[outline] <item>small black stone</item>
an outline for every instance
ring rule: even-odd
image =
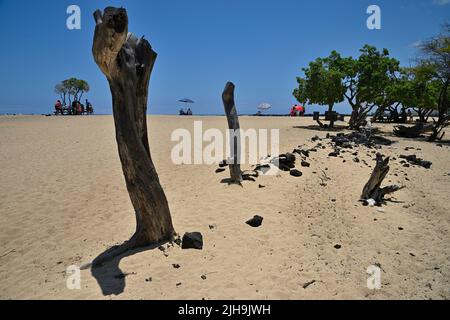
[[[172,265],[175,269],[179,269],[180,267],[180,265],[178,264],[172,264]]]
[[[338,244],[337,244],[333,247],[336,249],[340,249],[342,246]]]
[[[291,171],[290,169],[290,175],[296,177],[300,177],[302,176],[302,172],[296,169],[292,169]]]
[[[309,163],[306,161],[301,161],[301,166],[304,167],[310,167],[310,163]]]
[[[228,165],[226,160],[224,160],[220,162],[219,165],[220,168],[226,167]]]
[[[203,245],[203,238],[201,233],[199,232],[194,232],[190,233],[186,233],[183,235],[182,244],[182,249],[202,249]]]
[[[220,173],[225,171],[225,169],[223,168],[217,168],[215,171],[215,173]]]
[[[247,221],[246,220],[246,224],[250,225],[252,227],[257,227],[261,226],[263,219],[264,218],[258,215],[255,215],[253,218]]]
[[[330,157],[338,157],[338,153],[336,152],[332,152],[327,155]]]

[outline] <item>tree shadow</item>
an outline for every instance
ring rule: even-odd
[[[101,289],[104,296],[113,295],[119,295],[124,292],[126,284],[126,277],[131,274],[123,273],[119,266],[120,262],[122,259],[144,251],[155,249],[169,241],[165,241],[157,244],[128,250],[121,254],[101,264],[96,265],[96,261],[100,260],[111,252],[127,246],[127,242],[120,245],[109,248],[95,258],[91,270],[91,275],[95,278]]]

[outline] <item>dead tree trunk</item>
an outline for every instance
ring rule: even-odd
[[[127,188],[136,216],[136,231],[129,241],[107,255],[102,256],[101,261],[93,261],[98,264],[127,250],[172,239],[175,234],[166,197],[160,184],[158,176],[150,155],[147,132],[146,115],[149,80],[157,55],[152,49],[148,41],[142,38],[138,39],[132,34],[128,32],[128,19],[126,9],[109,7],[103,13],[98,10],[94,13],[96,24],[93,46],[93,54],[95,61],[108,80],[112,95],[113,111],[118,149]]]
[[[241,142],[239,121],[236,109],[234,98],[234,91],[235,87],[233,83],[229,82],[226,85],[222,95],[222,98],[227,119],[229,128],[230,136],[230,143],[231,147],[230,149],[231,155],[229,160],[229,167],[230,171],[231,183],[236,183],[240,184],[243,180],[242,173],[240,167],[241,148],[240,147]]]
[[[371,175],[369,180],[364,187],[361,196],[361,200],[367,200],[371,199],[375,200],[375,204],[381,204],[385,201],[383,199],[386,194],[392,193],[402,188],[396,185],[391,185],[380,189],[381,184],[383,180],[386,176],[390,168],[388,164],[389,162],[389,156],[383,160],[382,154],[378,153],[376,155],[376,165]]]

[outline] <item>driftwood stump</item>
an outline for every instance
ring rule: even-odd
[[[396,136],[408,138],[416,138],[427,132],[429,132],[433,130],[433,125],[429,124],[421,123],[419,123],[413,126],[406,126],[402,125],[394,126],[394,130],[393,131]]]
[[[364,187],[361,196],[361,200],[366,201],[372,198],[378,206],[384,202],[384,196],[387,194],[392,193],[402,188],[402,187],[396,185],[392,185],[382,188],[380,188],[382,182],[386,176],[390,168],[388,164],[389,164],[389,157],[383,158],[381,154],[377,152],[376,157],[376,165],[371,175],[369,180]]]
[[[234,91],[235,87],[233,83],[229,82],[226,85],[222,95],[222,98],[227,119],[229,128],[230,136],[230,144],[231,146],[230,151],[231,155],[229,160],[228,160],[230,172],[230,179],[231,183],[235,183],[240,184],[243,180],[242,173],[240,167],[241,148],[240,147],[241,142],[239,121],[235,104],[234,97]]]
[[[128,33],[128,19],[126,9],[109,7],[102,12],[98,9],[94,14],[96,25],[92,51],[95,61],[108,80],[112,94],[113,112],[118,149],[127,188],[136,216],[136,231],[129,241],[94,260],[93,264],[99,264],[127,250],[172,239],[175,234],[166,197],[161,185],[154,165],[152,161],[148,142],[146,116],[149,79],[157,56],[146,39],[137,39],[133,34]]]

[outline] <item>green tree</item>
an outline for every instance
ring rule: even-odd
[[[71,104],[73,100],[74,101],[81,101],[83,94],[89,92],[90,88],[88,83],[84,80],[73,78],[65,80],[55,86],[55,91],[62,99],[65,105],[66,103],[66,96]]]
[[[301,103],[324,105],[328,106],[328,110],[331,114],[334,104],[344,101],[345,88],[341,81],[342,77],[342,73],[337,69],[333,69],[333,56],[328,57],[323,59],[319,58],[309,64],[309,68],[303,68],[304,77],[297,77],[298,86],[293,93],[294,97]],[[331,118],[330,127],[333,127],[335,119]]]
[[[341,58],[339,54],[335,53],[336,57],[334,61],[336,69],[340,70],[343,75],[342,82],[346,89],[344,96],[352,108],[352,115],[349,124],[350,127],[356,129],[363,125],[368,114],[375,108],[381,106],[385,108],[392,104],[387,88],[394,85],[399,69],[399,61],[393,58],[389,57],[389,52],[386,48],[380,52],[374,46],[365,45],[360,51],[361,53],[358,59],[349,58]]]
[[[423,42],[420,47],[424,55],[419,64],[422,68],[427,69],[440,84],[438,103],[438,119],[434,126],[433,133],[430,137],[431,142],[432,141],[438,138],[442,138],[443,134],[439,137],[443,129],[449,124],[450,116],[449,112],[450,108],[450,99],[449,95],[450,79],[450,23],[448,23],[443,26],[443,31],[437,36]]]
[[[418,114],[420,122],[427,122],[428,119],[432,112],[438,110],[438,106],[440,83],[433,76],[433,72],[425,66],[419,66],[421,65],[411,68],[405,68],[402,72],[403,85],[401,87],[399,99],[404,106],[412,109]]]

